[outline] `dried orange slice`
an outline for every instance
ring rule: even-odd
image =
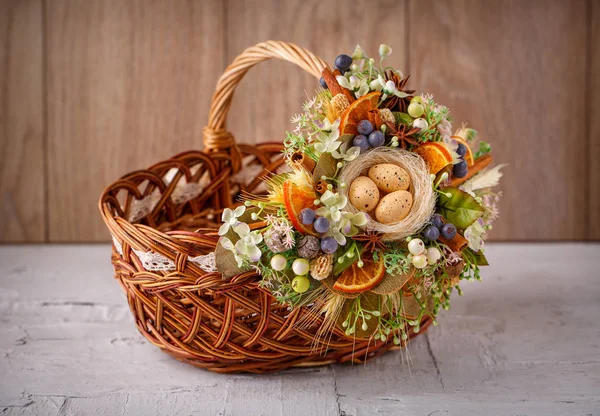
[[[448,165],[452,163],[453,158],[449,149],[445,143],[439,142],[426,142],[414,150],[414,152],[421,156],[428,164],[431,173],[435,174]]]
[[[358,267],[358,262],[356,262],[342,272],[332,288],[347,293],[358,293],[366,291],[376,286],[385,277],[385,267],[382,257],[376,263],[373,259],[363,258],[363,267]]]
[[[454,135],[456,136],[451,136],[457,143],[461,143],[465,146],[467,150],[464,159],[469,167],[473,165],[475,163],[473,154],[470,146],[466,140],[459,136]]]
[[[376,109],[381,95],[381,92],[372,92],[365,95],[356,100],[345,109],[340,119],[339,131],[341,135],[348,134],[357,135],[357,123],[362,120],[369,119],[368,114],[370,110]]]
[[[300,222],[298,216],[301,210],[305,208],[318,209],[314,204],[314,202],[317,197],[313,189],[306,187],[302,187],[287,179],[283,184],[283,201],[289,218],[293,225],[300,233],[305,234],[317,235],[312,226],[313,225],[306,226]]]

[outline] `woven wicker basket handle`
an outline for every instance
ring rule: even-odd
[[[324,61],[309,51],[291,43],[276,41],[267,41],[256,45],[247,49],[234,60],[227,68],[218,81],[212,100],[208,123],[203,132],[204,144],[207,150],[217,151],[222,150],[231,151],[233,171],[239,171],[241,163],[239,152],[236,147],[233,135],[227,131],[225,127],[227,114],[230,108],[235,88],[245,75],[249,69],[260,62],[274,58],[288,61],[297,65],[319,79],[322,71],[327,65]]]

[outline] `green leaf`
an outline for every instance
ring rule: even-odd
[[[350,258],[344,255],[346,253],[342,250],[339,258],[343,259],[342,263],[339,263],[336,259],[333,271],[333,275],[338,276],[346,269],[352,265],[353,263],[357,261],[359,257],[362,253],[364,249],[363,247],[357,244],[358,252],[359,250],[359,255],[355,254],[352,258]]]
[[[322,176],[333,177],[337,169],[337,162],[330,153],[323,153],[318,160],[313,172],[313,178],[315,182],[321,179]]]
[[[480,140],[479,144],[479,148],[474,157],[476,159],[477,159],[491,152],[492,149],[490,144],[486,142]]]
[[[248,207],[244,213],[237,219],[241,222],[243,222],[249,224],[249,225],[256,222],[260,222],[262,220],[252,220],[251,215],[252,217],[252,213],[259,213],[261,209],[255,206],[251,206],[253,207]],[[235,243],[235,242],[228,233],[228,237]],[[236,234],[233,235],[238,239]]]
[[[215,260],[217,271],[221,273],[224,278],[231,278],[250,269],[247,267],[239,267],[233,253],[222,245],[220,240],[215,250]],[[230,229],[228,233],[224,236],[230,239],[234,245],[239,240],[239,236],[234,231]]]
[[[465,138],[469,143],[474,141],[477,136],[477,131],[471,128],[466,128],[465,130],[466,136]]]
[[[401,112],[392,112],[396,120],[397,125],[398,124],[402,123],[400,124],[410,125],[413,121],[413,119],[409,114]]]
[[[378,319],[372,318],[365,321],[358,318],[353,336],[360,339],[366,339],[372,337],[376,330],[378,325]],[[360,310],[380,310],[380,303],[381,299],[379,295],[367,292],[360,294]],[[347,330],[343,326],[343,322],[348,318],[348,314],[353,310],[355,315],[358,311],[357,305],[358,299],[353,300],[349,299],[344,302],[344,303],[338,316],[337,323],[338,327],[343,331]],[[367,329],[363,331],[362,326],[363,321],[367,324]]]
[[[344,134],[340,136],[338,140],[342,142],[343,143],[345,143],[353,139],[355,136],[351,134]]]
[[[489,266],[489,262],[484,254],[481,250],[476,252],[469,248],[466,248],[465,251],[468,251],[471,256],[472,256],[472,260],[476,265],[481,266]]]
[[[467,228],[474,222],[484,214],[484,209],[471,195],[456,188],[443,188],[438,201],[438,211],[448,222],[452,223],[459,229],[463,230]],[[445,195],[450,193],[450,197]]]

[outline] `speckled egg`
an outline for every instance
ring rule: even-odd
[[[376,184],[369,177],[363,176],[358,176],[351,184],[349,190],[349,199],[351,204],[357,209],[361,211],[366,212],[373,210],[379,202],[380,198],[379,191]]]
[[[388,163],[381,164],[377,164],[371,167],[368,172],[369,178],[374,181],[379,189],[384,192],[389,193],[401,190],[408,190],[410,183],[410,177],[407,171],[403,167]]]
[[[400,190],[391,193],[383,197],[376,209],[375,216],[377,221],[383,224],[387,224],[400,221],[408,215],[411,209],[413,202],[413,198],[410,192],[404,190]]]

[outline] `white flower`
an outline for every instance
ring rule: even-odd
[[[328,134],[322,132],[317,135],[315,145],[314,144],[315,150],[322,154],[323,153],[330,153],[337,150],[341,144],[341,142],[337,140],[339,137],[339,131],[340,130],[336,129]]]
[[[319,129],[325,131],[330,132],[337,128],[339,125],[339,120],[335,120],[337,121],[333,123],[330,122],[328,118],[326,118],[322,121],[315,121],[315,123]]]
[[[259,230],[251,232],[249,226],[244,223],[238,224],[245,226],[236,231],[241,238],[236,242],[235,247],[236,252],[241,256],[247,258],[251,262],[257,262],[260,258],[262,253],[261,252],[257,245],[263,241],[263,237]]]
[[[351,147],[346,150],[343,148],[346,146],[342,146],[339,151],[335,151],[331,152],[333,158],[337,159],[341,159],[347,162],[353,161],[355,159],[360,155],[360,147],[356,146]]]
[[[239,222],[238,218],[245,213],[246,207],[242,205],[233,210],[229,208],[225,208],[222,214],[222,221],[224,222],[221,226],[218,232],[218,235],[223,236],[229,231],[231,227],[235,226]]]
[[[347,205],[348,199],[347,197],[331,191],[327,190],[320,198],[321,203],[326,206],[321,207],[316,210],[316,214],[320,216],[325,217],[334,222],[340,221],[342,217],[342,213],[340,211]]]
[[[234,231],[240,238],[234,245],[230,239],[226,237],[221,237],[220,242],[223,247],[233,253],[239,268],[241,267],[244,261],[256,262],[260,260],[262,254],[257,245],[263,241],[263,237],[259,230],[254,231],[250,231],[250,227],[245,223],[239,222],[232,227]]]
[[[358,98],[369,93],[369,86],[366,78],[360,78],[354,75],[352,75],[348,78],[338,75],[336,79],[339,85],[353,92],[357,99]]]
[[[361,212],[354,214],[346,212],[343,216],[341,223],[341,230],[344,235],[348,237],[355,236],[358,232],[357,227],[362,227],[366,225],[368,220],[367,213]]]
[[[379,54],[381,58],[384,58],[390,56],[392,53],[392,49],[390,46],[383,44],[382,43],[379,47]]]
[[[352,55],[352,59],[354,60],[358,60],[364,58],[365,56],[363,49],[357,44],[354,51]]]
[[[475,251],[479,251],[484,246],[483,237],[486,231],[483,225],[483,220],[479,219],[472,224],[464,231],[464,236],[469,242],[468,247]]]
[[[386,81],[382,75],[378,75],[378,78],[370,82],[370,86],[371,90],[382,91],[383,93],[381,100],[385,100],[389,96],[394,95],[400,98],[408,97],[408,94],[398,90],[394,82],[390,80]]]

